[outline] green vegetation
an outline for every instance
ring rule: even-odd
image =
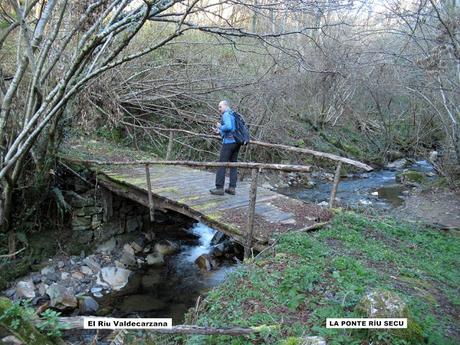
[[[396,180],[397,182],[408,183],[418,183],[418,184],[422,183],[426,180],[425,176],[421,173],[416,171],[408,170],[400,173],[396,175]]]
[[[72,139],[62,144],[59,151],[59,154],[74,158],[72,159],[111,161],[136,160],[151,160],[158,159],[158,156],[150,152],[137,150],[129,149],[125,143],[119,143],[99,138],[98,140],[90,140],[87,138],[83,138],[73,137]]]
[[[25,344],[32,345],[44,345],[61,344],[62,342],[58,337],[62,335],[62,331],[66,326],[58,323],[58,317],[61,314],[51,310],[46,311],[42,314],[43,321],[34,326],[34,322],[37,318],[35,311],[26,301],[18,302],[11,302],[9,299],[1,297],[0,300],[0,325],[7,329],[8,331]],[[37,330],[41,330],[44,334]]]
[[[116,143],[119,144],[127,145],[132,144],[130,137],[124,135],[123,130],[122,128],[118,127],[110,128],[106,125],[98,128],[96,133],[97,137],[105,139],[108,141],[111,141]]]
[[[9,282],[20,276],[25,275],[32,269],[40,269],[43,261],[56,253],[58,246],[57,241],[49,241],[49,238],[57,238],[57,232],[53,229],[47,229],[40,232],[27,233],[27,237],[25,232],[18,232],[18,238],[22,245],[27,247],[24,255],[14,260],[8,258],[0,259],[0,263],[1,267],[0,272],[0,289],[4,289],[7,288]],[[0,235],[0,241],[2,240],[6,242],[6,236]]]
[[[318,335],[324,337],[328,344],[456,344],[460,340],[456,328],[460,307],[459,289],[460,275],[456,268],[460,266],[460,239],[449,233],[441,232],[419,226],[399,223],[389,218],[372,219],[350,212],[339,212],[328,228],[314,233],[300,233],[283,235],[275,248],[275,254],[253,260],[233,274],[223,285],[210,292],[198,316],[197,325],[220,326],[239,326],[280,325],[279,329],[272,330],[263,336],[263,344],[295,344],[297,338],[306,335]],[[370,291],[391,291],[406,304],[404,313],[409,317],[409,326],[406,331],[325,329],[325,320],[329,317],[361,317],[360,300]],[[252,344],[256,339],[216,336],[207,338],[206,344]]]
[[[59,319],[60,313],[50,309],[45,310],[41,315],[45,320],[37,325],[37,328],[48,336],[53,337],[58,337],[62,336],[62,330],[67,329],[67,327],[59,323]]]

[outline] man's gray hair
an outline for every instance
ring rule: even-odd
[[[223,106],[229,107],[230,106],[228,101],[224,99],[225,100],[220,101],[220,104],[225,105]]]

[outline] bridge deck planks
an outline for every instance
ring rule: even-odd
[[[238,240],[242,240],[247,226],[250,181],[239,182],[237,188],[237,195],[216,196],[209,193],[209,189],[214,187],[215,173],[181,166],[169,166],[153,165],[150,169],[153,196],[158,200],[166,201],[166,208],[170,208],[180,212],[182,207],[185,213],[226,233]],[[263,187],[259,186],[257,190],[257,197],[255,213],[255,227],[254,234],[259,244],[267,243],[277,233],[304,228],[320,221],[328,220],[330,216],[329,211],[303,201],[287,197]],[[99,174],[113,182],[108,187],[113,189],[115,185],[119,185],[128,190],[125,195],[130,196],[129,189],[135,189],[137,194],[144,193],[147,201],[147,184],[144,166],[109,166],[94,168]]]

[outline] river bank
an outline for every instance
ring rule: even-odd
[[[195,305],[197,298],[206,294],[208,290],[220,284],[242,259],[242,248],[232,242],[224,235],[200,223],[177,219],[173,223],[171,217],[161,233],[131,233],[115,236],[98,246],[87,255],[74,256],[58,255],[47,260],[46,265],[40,271],[32,272],[12,283],[12,287],[1,293],[14,301],[31,301],[27,304],[42,315],[47,310],[57,311],[63,316],[89,315],[111,317],[172,317],[174,325],[183,323],[185,315],[190,307]],[[99,344],[111,344],[111,331],[79,330],[70,330],[63,333],[61,338],[71,344],[89,344],[96,337]],[[8,334],[0,332],[0,339]]]
[[[383,211],[389,211],[402,205],[406,196],[417,191],[418,186],[435,181],[437,177],[433,167],[425,160],[407,160],[398,164],[394,162],[383,168],[376,169],[372,172],[342,173],[335,200],[337,206],[348,208],[371,208]],[[325,172],[313,172],[308,176],[306,181],[301,179],[301,176],[288,176],[287,181],[276,186],[277,191],[292,197],[326,206],[328,204],[332,187],[333,174]],[[406,174],[414,174],[418,180],[405,179]]]
[[[344,174],[341,178],[337,193],[335,206],[363,213],[377,213],[381,215],[393,216],[406,221],[420,223],[441,229],[460,229],[460,191],[454,191],[443,185],[443,179],[439,177],[431,164],[424,160],[405,160],[407,162],[391,163],[385,168],[378,169],[369,173]],[[332,183],[333,175],[328,173],[312,173],[307,177],[293,174],[277,180],[273,178],[268,186],[286,195],[324,206],[328,206]]]
[[[273,247],[230,272],[224,280],[220,280],[185,316],[184,323],[215,327],[239,326],[244,327],[258,327],[262,332],[250,337],[161,335],[146,331],[116,332],[112,334],[125,344],[228,344],[247,345],[261,343],[265,344],[300,345],[308,338],[311,344],[331,343],[336,344],[439,344],[453,345],[460,341],[459,317],[460,313],[460,276],[457,269],[460,265],[460,238],[455,231],[435,229],[402,221],[391,217],[363,215],[348,211],[339,211],[327,227],[315,232],[282,234]],[[401,333],[384,330],[363,331],[325,328],[325,320],[329,317],[391,317],[408,317],[409,328]],[[77,333],[71,340],[76,344],[84,344],[94,340],[94,334]],[[200,245],[191,250],[185,250],[179,257],[185,258],[201,253],[205,247]],[[109,336],[112,332],[100,332],[98,337]]]
[[[199,326],[205,324],[214,326],[235,325],[244,326],[265,325],[273,327],[265,335],[256,339],[232,338],[232,344],[302,344],[301,337],[318,335],[329,344],[458,344],[460,340],[460,299],[460,276],[457,269],[460,264],[460,238],[455,233],[438,230],[397,220],[390,217],[371,217],[349,212],[339,212],[327,228],[313,233],[286,234],[282,236],[272,251],[248,263],[216,289],[212,290],[199,310],[193,317]],[[400,307],[396,314],[400,316],[409,317],[409,329],[401,333],[384,330],[360,331],[324,328],[326,318],[354,317],[389,316],[384,303],[378,309],[378,313],[362,307],[369,295],[383,301],[399,301]],[[206,337],[209,344],[228,344],[230,337]],[[184,343],[193,344],[193,339],[189,337]]]

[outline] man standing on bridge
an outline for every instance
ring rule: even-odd
[[[219,104],[218,108],[221,115],[221,121],[217,123],[216,131],[222,136],[222,144],[220,152],[219,162],[237,162],[238,153],[241,145],[236,142],[233,134],[236,128],[235,119],[233,111],[226,100],[222,100]],[[226,167],[219,167],[216,174],[215,189],[211,189],[209,193],[216,195],[224,195],[224,190]],[[230,175],[229,188],[225,189],[225,192],[229,194],[235,195],[235,191],[237,179],[237,168],[233,166],[230,170]]]

